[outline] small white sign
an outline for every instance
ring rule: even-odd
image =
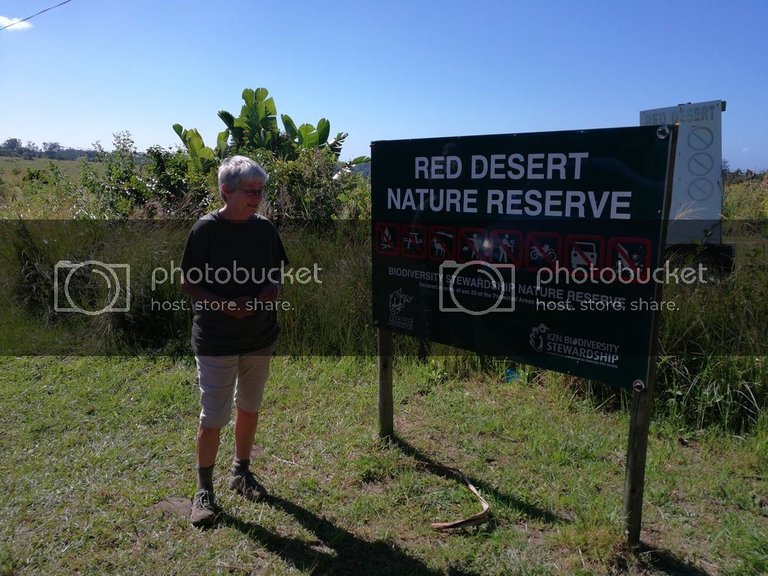
[[[720,227],[723,195],[722,174],[722,138],[721,115],[725,108],[725,101],[717,100],[706,102],[682,104],[670,107],[640,111],[640,125],[679,124],[677,147],[674,169],[674,176],[667,239],[667,245],[684,244],[699,242],[711,244],[721,244],[722,240]]]

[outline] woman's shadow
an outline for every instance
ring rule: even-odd
[[[300,570],[308,570],[315,574],[341,575],[348,574],[357,576],[363,574],[389,575],[440,576],[447,574],[445,570],[432,568],[391,542],[365,540],[300,506],[279,496],[269,496],[264,499],[265,503],[292,516],[308,531],[318,538],[313,542],[298,538],[283,536],[254,523],[247,522],[224,513],[221,518],[221,523],[235,528]],[[455,471],[430,459],[401,439],[395,437],[390,445],[415,459],[419,467],[437,475],[455,480],[460,484],[464,483],[463,477]],[[552,523],[567,521],[545,511],[491,490],[494,497],[514,504],[533,517]],[[457,576],[470,576],[476,573],[453,567],[447,573]],[[481,489],[491,489],[481,484]]]
[[[298,538],[283,536],[254,523],[246,522],[225,513],[221,516],[221,523],[237,529],[268,550],[299,570],[321,575],[386,575],[443,576],[446,572],[431,568],[396,545],[382,541],[369,542],[298,505],[278,496],[266,496],[265,503],[292,516],[307,530],[314,534],[318,541],[313,542]],[[454,569],[450,574],[470,576],[474,573]]]
[[[308,531],[317,536],[315,541],[280,535],[252,522],[247,522],[223,512],[219,523],[235,528],[289,564],[300,570],[320,575],[331,575],[434,576],[473,576],[478,573],[455,567],[433,569],[392,542],[365,540],[295,503],[278,496],[271,495],[264,499],[265,503],[292,516]],[[570,520],[504,493],[479,480],[470,479],[480,490],[502,504],[516,508],[532,519],[549,524],[569,523]],[[706,576],[706,574],[667,551],[644,546],[641,551],[646,553],[644,563],[664,574],[683,574],[693,576]],[[401,438],[394,436],[389,445],[414,459],[418,467],[438,476],[464,484],[464,477],[457,471],[434,460]],[[489,530],[495,528],[492,520]]]

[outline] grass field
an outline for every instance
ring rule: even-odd
[[[43,158],[27,159],[12,157],[0,157],[0,201],[3,217],[38,218],[71,218],[73,214],[70,208],[76,196],[75,182],[78,182],[81,163],[77,161],[48,160]],[[56,190],[52,199],[51,190]]]
[[[77,181],[80,167],[80,162],[76,161],[69,161],[51,160],[43,158],[26,159],[17,157],[4,157],[0,156],[0,176],[8,187],[15,188],[21,188],[23,181],[29,170],[36,171],[34,170],[42,171],[46,170],[53,166],[68,178],[73,181]]]
[[[627,417],[622,411],[607,411],[571,395],[555,375],[524,370],[520,380],[506,384],[502,374],[454,378],[446,361],[398,363],[395,376],[396,442],[382,445],[376,435],[376,370],[373,358],[276,358],[262,416],[255,467],[272,493],[267,502],[252,504],[226,492],[223,477],[231,452],[231,427],[225,430],[216,484],[224,516],[214,529],[202,532],[188,525],[189,498],[194,489],[194,435],[197,407],[194,367],[186,358],[25,357],[0,359],[3,466],[0,485],[4,497],[0,520],[0,574],[429,574],[759,574],[768,572],[768,420],[747,438],[681,431],[665,421],[651,427],[642,553],[634,557],[623,550],[621,513]],[[491,504],[492,522],[443,534],[430,529],[430,523],[467,517],[480,509],[455,470],[467,475]]]

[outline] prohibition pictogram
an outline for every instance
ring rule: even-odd
[[[641,270],[648,269],[651,263],[651,242],[646,238],[622,237],[609,238],[608,247],[609,259],[611,267],[619,272],[619,276],[637,278],[636,273]]]
[[[690,173],[699,176],[703,176],[709,173],[712,169],[714,165],[714,160],[711,155],[705,152],[700,152],[691,156],[688,161],[688,168]]]
[[[431,226],[429,229],[428,242],[428,258],[436,261],[455,260],[456,232],[453,227],[441,226]]]
[[[715,192],[715,183],[707,178],[701,177],[695,179],[689,183],[687,191],[689,197],[694,200],[701,201],[707,200],[712,197]]]
[[[422,225],[402,225],[401,255],[410,258],[426,258],[426,227]]]
[[[691,149],[702,151],[700,150],[705,150],[714,144],[714,135],[711,129],[703,126],[692,127],[687,139],[688,143]]]
[[[545,267],[553,267],[560,258],[560,249],[561,237],[559,234],[550,232],[531,232],[526,235],[526,262],[528,268],[539,269]]]
[[[594,269],[602,266],[604,251],[604,240],[602,236],[588,235],[567,235],[565,241],[565,254],[568,259],[568,264],[571,269],[581,268]]]
[[[522,232],[515,230],[499,229],[491,230],[491,262],[496,263],[507,263],[519,266],[521,262],[522,236]]]
[[[374,247],[376,254],[386,256],[395,256],[399,254],[400,233],[399,226],[394,223],[381,222],[376,224],[375,229]]]
[[[488,239],[488,231],[478,228],[461,228],[459,232],[457,261],[462,262],[468,262],[474,260],[482,260],[487,261],[489,256],[488,251],[489,244]]]

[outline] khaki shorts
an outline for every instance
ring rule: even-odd
[[[261,406],[274,346],[247,355],[237,356],[195,356],[201,399],[200,425],[206,428],[222,429],[230,420],[233,396],[238,408],[251,413],[257,413]]]

